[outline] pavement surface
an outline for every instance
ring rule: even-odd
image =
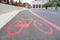
[[[0,30],[0,40],[60,40],[60,12],[54,11],[45,10],[41,9],[28,9],[20,12],[12,19]]]
[[[10,5],[0,3],[0,29],[6,24],[15,16],[21,11],[25,9],[26,8],[20,7],[18,7]]]
[[[22,9],[24,7],[20,7],[9,5],[0,3],[0,15],[5,14],[11,12]]]

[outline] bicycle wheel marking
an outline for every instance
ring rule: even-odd
[[[30,22],[29,23],[27,23],[24,21],[24,18],[21,18],[22,19],[14,22],[14,21],[12,25],[15,24],[15,25],[17,28],[20,28],[17,32],[14,32],[14,33],[10,32],[11,25],[8,26],[8,28],[7,28],[7,33],[9,36],[15,36],[22,32],[21,31],[23,30],[23,28],[29,28],[30,25],[29,24],[30,24]],[[15,23],[17,23],[16,25]],[[21,23],[20,23],[21,22]],[[19,23],[20,23],[20,24]]]
[[[23,28],[22,24],[20,28],[19,31],[12,33],[10,32],[10,28],[13,26],[9,25],[7,29],[7,34],[10,36],[15,36],[21,32],[24,27]],[[13,22],[13,24],[14,24],[14,23]],[[17,28],[18,28],[18,27],[17,26]]]
[[[49,32],[44,30],[40,28],[39,27],[43,27],[43,24],[39,25],[40,26],[38,27],[36,24],[37,23],[34,23],[35,27],[36,28],[41,32],[45,33],[43,34],[48,34],[49,35],[53,34],[53,30],[52,29],[48,24],[44,24],[47,25],[48,29],[49,27]]]
[[[60,31],[60,26],[57,25],[51,22],[40,16],[30,10],[29,10],[31,13],[37,17],[50,25]]]
[[[45,33],[43,34],[48,34],[49,35],[53,34],[53,29],[46,23],[45,22],[46,27],[50,28],[49,29],[49,32],[42,29],[41,28],[42,26],[43,28],[43,24],[39,24],[43,22],[42,20],[40,21],[39,19],[40,23],[37,22],[39,21],[35,21],[32,19],[34,22],[34,27],[38,29],[39,31]],[[37,25],[38,23],[39,25],[40,26]],[[39,28],[39,27],[40,27],[40,28]]]

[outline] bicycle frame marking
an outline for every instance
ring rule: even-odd
[[[33,22],[33,24],[35,27],[36,28],[41,32],[45,33],[43,34],[48,34],[49,35],[53,34],[53,31],[51,27],[50,28],[48,24],[47,23],[49,30],[49,32],[45,31],[44,30],[39,28],[40,27],[44,26],[41,24],[39,24],[39,27],[35,24],[39,23],[35,20],[31,18],[30,19],[26,19],[26,20],[30,20],[29,23],[25,23],[27,22],[23,19],[25,18],[20,18],[22,19],[13,23],[13,24],[17,22],[17,24],[15,26],[18,28],[20,28],[19,31],[15,32],[16,33],[11,33],[10,30],[11,25],[8,26],[7,30],[7,34],[10,36],[15,36],[20,33],[22,33],[20,32],[24,29],[22,28],[29,28],[31,23]],[[20,25],[19,22],[22,22]]]
[[[16,24],[16,28],[17,26],[18,28],[23,27],[28,28],[29,26],[30,25],[26,23],[24,24]]]

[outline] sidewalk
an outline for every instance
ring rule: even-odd
[[[20,7],[22,8],[13,6],[8,5],[0,4],[0,29],[6,24],[15,16],[21,11],[26,9],[24,8]]]

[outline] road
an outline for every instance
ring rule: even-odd
[[[60,16],[59,12],[60,14],[60,12],[48,10],[38,9],[28,9],[20,12],[11,20],[0,30],[0,40],[60,40],[60,18],[59,20]]]

